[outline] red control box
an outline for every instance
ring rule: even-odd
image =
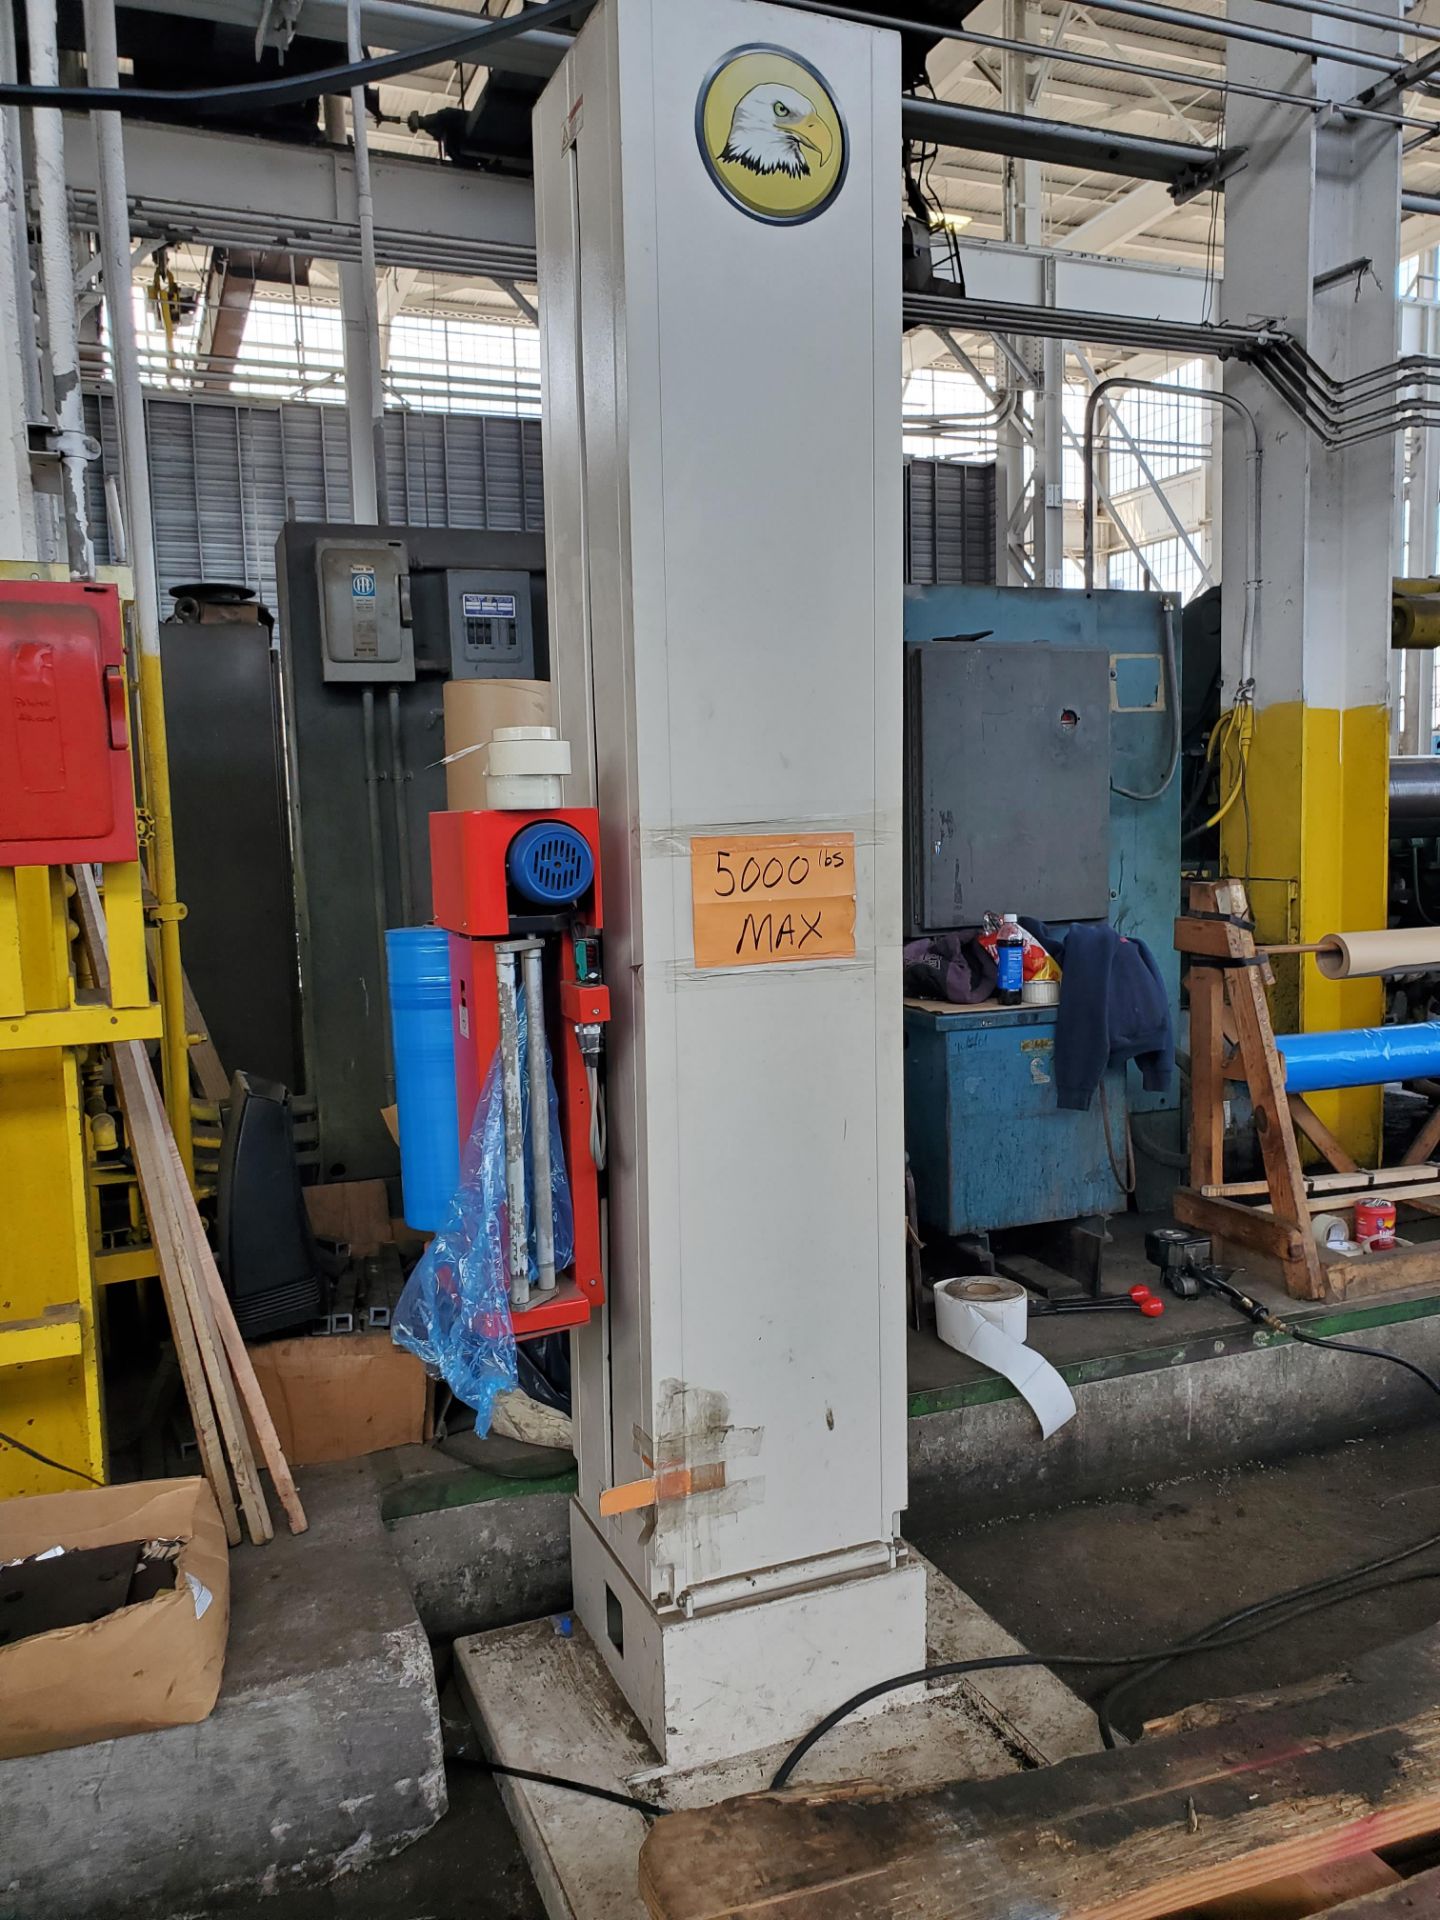
[[[0,867],[135,860],[137,839],[122,626],[116,587],[68,582],[0,581]]]

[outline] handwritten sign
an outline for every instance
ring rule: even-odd
[[[852,956],[855,951],[855,862],[853,833],[700,837],[691,840],[694,945],[696,967],[711,968]]]

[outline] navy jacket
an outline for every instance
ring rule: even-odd
[[[1146,1092],[1168,1091],[1174,1068],[1174,1039],[1167,996],[1155,959],[1143,941],[1121,935],[1107,924],[1078,924],[1062,939],[1038,922],[1025,923],[1056,957],[1062,971],[1054,1066],[1058,1107],[1070,1110],[1087,1111],[1105,1072],[1134,1058]]]

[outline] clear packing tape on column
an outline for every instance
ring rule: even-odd
[[[1046,1439],[1073,1417],[1077,1409],[1069,1386],[1050,1362],[1025,1344],[1028,1322],[1028,1297],[1023,1286],[1002,1278],[970,1277],[941,1281],[935,1288],[937,1331],[941,1341],[1009,1380],[1034,1413]]]
[[[475,1410],[475,1431],[487,1433],[496,1395],[517,1385],[515,1340],[509,1298],[506,1163],[502,1076],[498,1048],[485,1077],[461,1166],[460,1179],[440,1227],[407,1282],[393,1316],[392,1336],[396,1344],[411,1352],[462,1401]],[[547,1046],[546,1069],[556,1270],[562,1271],[574,1262],[573,1213],[559,1124],[558,1105]],[[528,1025],[523,992],[517,999],[520,1080],[526,1142],[526,1223],[531,1286],[537,1281],[527,1061]]]

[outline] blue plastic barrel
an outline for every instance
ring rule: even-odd
[[[1286,1090],[1293,1094],[1440,1076],[1440,1020],[1367,1029],[1344,1030],[1276,1036],[1276,1047],[1284,1059]]]
[[[438,1231],[459,1180],[459,1149],[448,935],[442,928],[393,928],[386,933],[389,993],[400,1142],[404,1219],[415,1230]]]

